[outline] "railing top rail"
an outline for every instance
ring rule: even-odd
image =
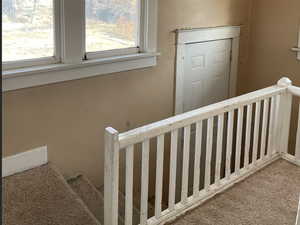
[[[289,92],[294,95],[300,97],[300,87],[294,86],[289,86],[288,89]]]
[[[175,116],[144,126],[119,134],[119,140],[120,148],[124,148],[130,145],[138,143],[142,141],[183,127],[194,123],[198,121],[212,117],[232,110],[237,108],[241,106],[250,104],[286,91],[287,87],[284,87],[279,85],[275,85],[270,87],[259,90],[243,95],[236,97],[217,103],[200,108],[192,111]]]

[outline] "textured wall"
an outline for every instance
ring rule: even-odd
[[[295,85],[300,86],[300,62],[296,57],[296,53],[289,50],[293,47],[297,46],[298,38],[298,32],[300,28],[300,0],[253,0],[253,9],[251,17],[251,31],[249,47],[249,66],[245,66],[248,70],[248,72],[240,73],[239,86],[240,93],[244,93],[275,84],[282,76],[287,76],[292,80]],[[296,98],[294,100],[291,126],[290,147],[290,152],[293,152],[295,145],[295,138],[298,110],[298,105],[295,104],[300,100]]]
[[[300,85],[300,62],[296,57],[296,53],[290,51],[291,48],[297,46],[298,33],[300,26],[300,0],[253,0],[253,7],[251,19],[251,30],[249,50],[249,60],[248,73],[240,74],[239,88],[240,92],[246,92],[254,90],[274,84],[283,75],[288,75],[292,79],[295,84]]]
[[[57,165],[67,177],[77,172],[84,172],[97,185],[101,185],[103,181],[103,131],[106,126],[111,126],[122,131],[165,118],[173,115],[174,97],[175,37],[174,29],[188,27],[206,27],[228,25],[242,25],[241,52],[240,72],[247,71],[244,67],[247,63],[248,21],[251,0],[159,0],[159,6],[158,47],[161,54],[156,67],[66,82],[31,88],[8,92],[4,93],[4,156],[11,155],[46,144],[49,150],[49,159]]]

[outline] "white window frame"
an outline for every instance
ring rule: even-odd
[[[300,27],[299,25],[298,38],[298,46],[291,49],[293,51],[297,53],[297,59],[300,60]]]
[[[7,70],[26,67],[35,66],[47,65],[57,63],[61,62],[60,61],[60,31],[60,15],[61,17],[60,8],[60,0],[53,0],[53,20],[54,18],[53,24],[54,28],[53,26],[54,35],[53,33],[54,39],[54,49],[53,56],[30,59],[19,60],[13,61],[3,62],[2,65],[3,70]]]
[[[141,0],[141,8],[139,36],[140,36],[138,48],[128,48],[97,52],[85,52],[85,0],[54,0],[55,26],[55,56],[42,58],[31,60],[24,60],[7,63],[3,63],[3,74],[2,78],[3,84],[3,91],[7,91],[65,81],[118,72],[142,68],[155,66],[158,54],[157,49],[157,0]]]
[[[86,60],[90,59],[105,58],[115,56],[125,55],[136,54],[140,52],[141,46],[141,39],[144,39],[141,35],[140,31],[142,30],[142,24],[141,22],[142,20],[143,22],[145,13],[142,12],[144,9],[143,5],[147,2],[143,0],[138,0],[138,6],[137,4],[138,11],[137,20],[138,18],[137,31],[137,46],[128,48],[118,49],[107,50],[103,51],[87,52],[87,50],[85,50],[85,58]]]
[[[130,47],[132,48],[127,48],[117,49],[101,51],[93,52],[86,52],[85,55],[85,60],[94,59],[106,58],[116,56],[128,55],[137,54],[140,52],[139,47]]]

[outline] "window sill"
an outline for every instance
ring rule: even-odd
[[[113,73],[155,66],[157,57],[160,53],[141,53],[137,54],[100,59],[87,60],[77,64],[54,64],[27,68],[23,68],[11,70],[6,70],[2,72],[2,80],[3,84],[2,91],[9,91],[18,89],[31,87],[54,83],[72,80]]]
[[[292,48],[291,50],[297,53],[297,59],[300,60],[300,47],[294,47],[296,48]]]

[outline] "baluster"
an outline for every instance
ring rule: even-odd
[[[256,102],[255,118],[254,131],[253,147],[252,154],[252,162],[253,166],[255,164],[257,160],[258,150],[259,131],[260,117],[261,102]]]
[[[238,118],[237,131],[236,136],[237,134],[236,149],[235,166],[235,173],[239,174],[240,170],[241,152],[241,147],[242,137],[243,129],[242,131],[243,125],[243,118],[244,108],[242,107],[241,106],[238,110]]]
[[[295,156],[297,160],[300,160],[300,104],[299,104],[298,119],[298,125],[297,130],[296,143]]]
[[[234,111],[229,111],[228,116],[228,121],[227,138],[226,156],[226,178],[229,179],[231,174],[231,163],[232,151],[233,133],[233,127]]]
[[[222,153],[223,147],[223,138],[224,120],[224,114],[218,116],[218,123],[217,138],[217,142],[216,159],[216,166],[215,177],[215,181],[218,185],[220,184],[221,168]]]
[[[125,225],[132,225],[133,205],[133,172],[134,152],[134,146],[132,145],[126,148],[126,177],[125,192],[126,190],[125,197]]]
[[[253,104],[252,106],[252,104],[248,105],[247,106],[247,113],[246,130],[245,148],[244,163],[244,167],[247,168],[248,168],[249,162],[250,147],[251,135],[252,117]]]
[[[148,192],[149,172],[149,144],[150,146],[149,139],[147,140],[145,140],[142,144],[142,166],[141,185],[141,206],[140,221],[141,225],[145,225],[147,224],[148,210]]]
[[[265,158],[266,142],[267,126],[268,117],[269,111],[269,101],[268,99],[264,99],[263,120],[262,127],[261,144],[261,159],[263,159]]]
[[[174,210],[175,204],[175,200],[176,182],[176,174],[177,160],[177,156],[178,138],[178,130],[175,130],[171,132],[171,139],[170,166],[169,188],[169,205],[168,205],[170,210]]]
[[[207,130],[207,146],[206,150],[205,175],[205,190],[207,190],[208,192],[211,182],[211,162],[212,154],[213,136],[213,117],[208,119]]]
[[[188,190],[188,185],[189,167],[189,161],[190,143],[190,131],[191,125],[184,127],[184,142],[183,155],[183,159],[182,178],[182,186],[181,199],[182,203],[186,203],[187,202]]]
[[[157,139],[157,152],[156,171],[156,185],[155,204],[155,217],[158,218],[161,216],[161,211],[162,209],[161,204],[162,198],[163,170],[164,152],[164,135],[160,135]]]
[[[275,114],[275,106],[276,98],[277,97],[273,96],[271,98],[271,108],[270,113],[269,128],[268,145],[267,152],[267,156],[270,157],[271,157],[273,149],[274,136],[274,126],[275,120],[274,122]]]
[[[297,212],[296,223],[295,225],[300,225],[300,197],[299,199],[298,208]]]
[[[199,188],[200,170],[200,166],[201,152],[202,134],[202,121],[196,123],[196,127],[195,144],[195,156],[194,171],[194,175],[193,190],[193,194],[195,198],[196,198],[199,192]]]

